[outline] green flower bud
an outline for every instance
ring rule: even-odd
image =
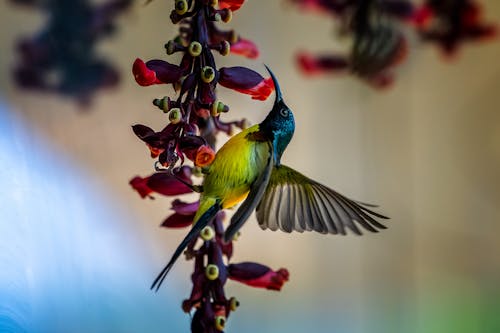
[[[170,98],[167,96],[166,96],[161,99],[155,99],[153,100],[153,104],[163,111],[165,113],[169,112],[169,106]]]
[[[206,66],[202,68],[201,73],[201,78],[205,83],[209,83],[213,81],[215,77],[215,71],[212,67],[208,66]]]
[[[228,112],[229,110],[229,106],[228,106],[223,103],[219,101],[216,101],[212,104],[211,109],[211,115],[215,117],[216,116],[223,112]]]
[[[215,234],[213,227],[207,226],[201,230],[200,235],[203,240],[208,241],[214,238]]]
[[[189,52],[191,56],[196,57],[200,55],[202,51],[202,46],[199,42],[195,41],[192,41],[188,48],[188,52]]]
[[[172,108],[170,111],[169,115],[169,119],[172,124],[176,124],[180,122],[182,118],[182,113],[180,109],[181,108]]]
[[[239,306],[240,304],[238,300],[234,297],[231,297],[229,301],[229,307],[231,311],[235,311]]]
[[[208,264],[205,270],[205,274],[208,279],[212,281],[218,278],[219,274],[219,270],[217,266],[213,264]]]
[[[216,316],[215,319],[215,328],[219,331],[223,331],[225,327],[226,319],[224,316]]]
[[[175,10],[177,14],[182,15],[186,13],[188,9],[188,4],[186,0],[176,0],[175,3]]]

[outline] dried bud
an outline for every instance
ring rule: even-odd
[[[222,56],[225,56],[229,54],[231,50],[231,46],[229,42],[225,40],[221,42],[219,51]]]
[[[170,55],[180,50],[179,45],[173,40],[169,40],[165,45],[166,52],[169,56]]]
[[[219,11],[221,18],[224,23],[227,23],[231,21],[232,17],[232,10],[228,8],[226,8]]]

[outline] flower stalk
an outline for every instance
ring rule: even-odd
[[[218,28],[216,24],[230,21],[234,12],[243,5],[244,0],[176,0],[170,16],[171,23],[179,25],[179,35],[165,43],[166,55],[181,54],[181,60],[178,65],[159,59],[148,60],[136,59],[132,67],[132,72],[137,83],[143,87],[161,84],[172,84],[178,96],[164,96],[153,100],[153,105],[166,114],[169,120],[163,129],[156,131],[147,126],[139,124],[132,126],[136,136],[146,144],[152,158],[157,159],[157,172],[147,177],[134,177],[129,184],[144,198],[153,198],[154,193],[170,196],[175,196],[201,189],[199,185],[194,185],[192,179],[193,175],[202,176],[214,159],[216,137],[219,132],[232,133],[235,127],[243,129],[248,125],[245,119],[227,122],[222,120],[230,110],[230,106],[218,98],[216,89],[219,85],[247,95],[256,100],[265,100],[274,91],[273,81],[246,67],[218,67],[215,61],[214,52],[223,55],[236,54],[255,59],[259,52],[254,43],[237,35],[233,30],[225,31]],[[281,269],[275,272],[266,266],[254,263],[230,264],[233,253],[234,240],[223,242],[225,213],[221,211],[200,233],[199,237],[190,243],[185,251],[186,259],[194,259],[194,270],[191,276],[193,286],[189,297],[182,304],[183,312],[192,313],[191,332],[223,332],[229,315],[240,305],[236,298],[226,296],[225,285],[229,279],[256,287],[279,291],[288,278],[288,271]],[[199,203],[175,199],[172,203],[173,214],[163,220],[162,227],[177,228],[189,227],[192,223]]]

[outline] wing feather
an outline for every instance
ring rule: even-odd
[[[273,168],[268,185],[257,207],[257,219],[261,228],[275,230],[279,229],[285,232],[296,231],[300,232],[312,230],[321,233],[339,234],[346,235],[346,228],[357,234],[362,235],[361,229],[377,233],[379,229],[387,228],[376,219],[387,219],[387,217],[366,207],[377,207],[352,200],[284,165],[280,165]]]

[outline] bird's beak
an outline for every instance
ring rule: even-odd
[[[284,100],[283,99],[280,87],[278,82],[277,79],[274,74],[266,64],[265,66],[271,77],[272,78],[275,89],[275,100],[274,105],[277,105],[280,101]]]

